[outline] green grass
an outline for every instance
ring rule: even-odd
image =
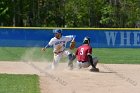
[[[25,51],[25,48],[15,48],[11,47],[13,48],[5,47],[1,47],[0,50],[0,60],[3,61],[8,61],[12,60],[10,61],[19,60],[22,55]]]
[[[112,63],[121,64],[140,64],[140,48],[93,48],[93,55],[95,54],[99,59],[101,63],[110,63],[114,64]],[[43,51],[42,53],[41,48],[30,48],[14,47],[0,47],[0,61],[17,61],[24,60],[41,61],[45,61],[43,60],[52,61],[53,59],[53,52],[52,48],[47,49],[44,53]],[[66,58],[65,58],[61,61],[66,61]],[[73,53],[75,51],[74,49]]]
[[[18,47],[0,47],[0,61],[13,61],[28,60],[37,61],[41,61],[45,59],[51,61],[53,56],[52,49],[48,49],[44,52],[41,51],[41,48],[32,48]]]
[[[4,74],[0,74],[0,93],[40,93],[39,84],[39,77],[36,75],[20,75]]]
[[[99,57],[101,63],[108,63],[115,64],[113,63],[118,64],[140,64],[140,49],[138,48],[133,49],[135,48],[106,48],[96,49],[97,48],[93,49],[93,51],[97,57]]]

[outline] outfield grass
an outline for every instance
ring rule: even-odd
[[[137,49],[135,48],[136,49],[130,48],[108,48],[110,49],[106,48],[101,49],[103,48],[99,49],[93,49],[93,50],[97,57],[99,57],[99,58],[102,64],[103,63],[110,63],[115,64],[113,63],[117,64],[115,63],[120,64],[140,64],[140,50],[138,47]]]
[[[0,47],[0,61],[13,61],[28,60],[37,61],[41,61],[45,59],[49,60],[50,61],[51,61],[53,56],[52,49],[47,49],[47,51],[43,52],[42,53],[41,48],[32,48],[18,47]]]
[[[99,59],[101,63],[109,63],[126,64],[140,64],[140,49],[138,48],[93,48],[93,55],[97,56]],[[41,61],[45,60],[52,61],[53,59],[53,57],[52,48],[47,49],[45,52],[41,52],[41,48],[29,48],[13,47],[1,47],[0,50],[0,61],[17,61],[24,60]],[[65,58],[61,61],[66,61],[66,58]],[[74,49],[73,53],[75,51]]]
[[[0,93],[40,93],[39,84],[39,77],[36,75],[20,75],[4,74],[0,74]]]

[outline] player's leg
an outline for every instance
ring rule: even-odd
[[[91,64],[88,62],[81,62],[77,61],[77,68],[79,69],[84,68],[88,68]]]
[[[95,67],[95,68],[90,69],[90,71],[99,72],[99,69],[96,67],[98,62],[99,62],[97,57],[94,57],[93,59],[93,63]]]
[[[75,55],[71,53],[67,50],[68,51],[64,51],[64,54],[67,55],[68,59],[68,67],[71,69],[73,69],[73,62],[76,57]]]
[[[76,66],[76,68],[81,69],[82,67],[82,66],[81,62],[77,61]]]
[[[94,57],[93,59],[93,63],[96,68],[97,64],[99,61],[97,57]]]
[[[97,69],[96,66],[98,62],[98,61],[97,57],[92,58],[92,56],[90,55],[88,55],[89,61],[90,65],[91,63],[92,69],[91,67],[90,71],[100,72],[99,71],[98,67]]]
[[[73,62],[75,58],[76,58],[74,54],[69,54],[68,57],[68,66],[72,68],[73,68]]]
[[[88,62],[84,62],[80,65],[84,68],[88,68],[90,65],[90,63]]]
[[[56,54],[54,52],[54,59],[52,65],[52,69],[55,69],[57,67],[58,63],[62,57],[62,53]]]

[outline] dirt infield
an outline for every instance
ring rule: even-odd
[[[89,69],[85,69],[79,70],[75,69],[71,71],[66,68],[67,65],[64,63],[60,63],[58,68],[56,69],[58,70],[50,70],[50,63],[40,62],[0,62],[0,73],[19,74],[38,74],[40,77],[40,83],[41,93],[140,93],[140,65],[120,64],[100,64],[97,66],[100,70],[100,72],[99,73],[93,72],[89,72]]]

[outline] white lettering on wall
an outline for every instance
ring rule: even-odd
[[[120,40],[121,38],[120,46],[125,46],[123,45],[127,46],[131,46],[130,41],[130,36],[131,32],[120,32]],[[126,43],[125,44],[125,42],[126,42]]]
[[[134,32],[134,46],[140,46],[140,32]]]
[[[131,47],[136,47],[140,46],[140,32],[136,31],[135,32],[125,31],[120,31],[122,32],[118,31],[119,32],[115,31],[106,31],[105,33],[108,47],[109,46],[117,46],[115,45],[122,47],[122,46]]]
[[[115,44],[117,32],[113,32],[107,31],[106,33],[105,31],[107,41],[108,47],[111,43],[112,42],[113,47]]]

